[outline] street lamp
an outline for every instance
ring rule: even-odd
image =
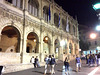
[[[98,25],[97,27],[96,25],[96,30],[99,31],[100,31],[100,25]]]
[[[93,9],[98,13],[97,15],[99,18],[100,21],[100,3],[97,3],[93,5]]]
[[[97,35],[95,33],[91,33],[90,36],[91,39],[95,39]]]

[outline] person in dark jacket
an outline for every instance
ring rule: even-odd
[[[2,75],[3,66],[0,66],[0,75]]]
[[[50,63],[51,67],[51,74],[55,74],[54,68],[56,63],[54,56],[55,55],[52,55]]]
[[[40,67],[38,56],[36,56],[35,61],[36,66],[39,67]]]
[[[69,61],[68,57],[66,57],[64,63],[65,69],[65,73],[66,75],[68,70],[69,72],[69,67],[70,59]]]

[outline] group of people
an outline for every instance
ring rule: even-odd
[[[35,59],[34,56],[33,57],[32,55],[31,62],[34,66],[35,67],[33,68],[40,67],[38,56],[37,55]]]
[[[89,66],[94,66],[96,63],[98,67],[100,64],[100,53],[98,54],[90,54],[86,55],[86,64]]]
[[[80,71],[81,67],[81,57],[80,59],[79,55],[76,55],[75,63],[76,65],[76,72]],[[69,75],[69,66],[70,62],[70,58],[66,57],[64,61],[65,70],[65,74],[67,74],[68,73]]]
[[[56,61],[54,57],[54,55],[48,55],[50,56],[46,55],[44,59],[45,63],[45,66],[44,75],[46,75],[46,74],[48,70],[51,74],[55,74],[55,69],[54,71],[55,66],[56,64],[57,66]],[[67,75],[69,73],[69,69],[70,59],[69,57],[66,57],[64,61],[64,63],[65,69],[64,67],[65,71],[65,74]],[[76,63],[76,72],[80,71],[81,67],[81,57],[80,59],[79,55],[76,55],[75,63],[76,61],[75,65]],[[40,67],[39,60],[38,62],[38,58],[37,55],[35,59],[34,56],[32,56],[31,61],[34,65],[35,69],[36,67]]]
[[[45,68],[44,75],[46,75],[48,68],[49,66],[49,71],[51,74],[55,74],[55,72],[54,68],[56,64],[56,59],[55,61],[54,55],[50,55],[48,56],[46,55],[45,59],[44,57],[45,64]]]

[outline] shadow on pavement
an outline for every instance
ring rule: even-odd
[[[45,74],[43,72],[35,71],[31,71],[33,72],[40,73],[41,74]]]

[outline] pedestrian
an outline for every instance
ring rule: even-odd
[[[48,61],[49,71],[50,75],[51,73],[51,63],[50,65],[51,59],[51,55],[49,55]]]
[[[52,55],[50,63],[51,67],[51,74],[55,74],[55,70],[54,70],[56,62],[55,57],[54,59],[54,55]]]
[[[81,60],[79,56],[80,55],[76,55],[76,72],[80,71],[81,67]]]
[[[36,65],[34,56],[32,56],[31,61],[31,62],[34,66],[35,69],[36,67]]]
[[[36,56],[35,61],[36,67],[37,67],[41,68],[40,67],[38,56]]]
[[[97,56],[98,60],[98,67],[100,64],[100,52]]]
[[[0,66],[0,75],[2,75],[2,73],[4,70],[4,66]]]
[[[47,55],[46,55],[44,59],[45,63],[45,68],[44,75],[46,75],[48,66],[49,64],[49,59]]]
[[[66,75],[69,70],[69,66],[70,60],[69,61],[68,57],[66,57],[64,63],[65,69],[65,73]]]
[[[98,65],[98,60],[97,55],[99,54],[95,54],[95,56],[97,67]]]

